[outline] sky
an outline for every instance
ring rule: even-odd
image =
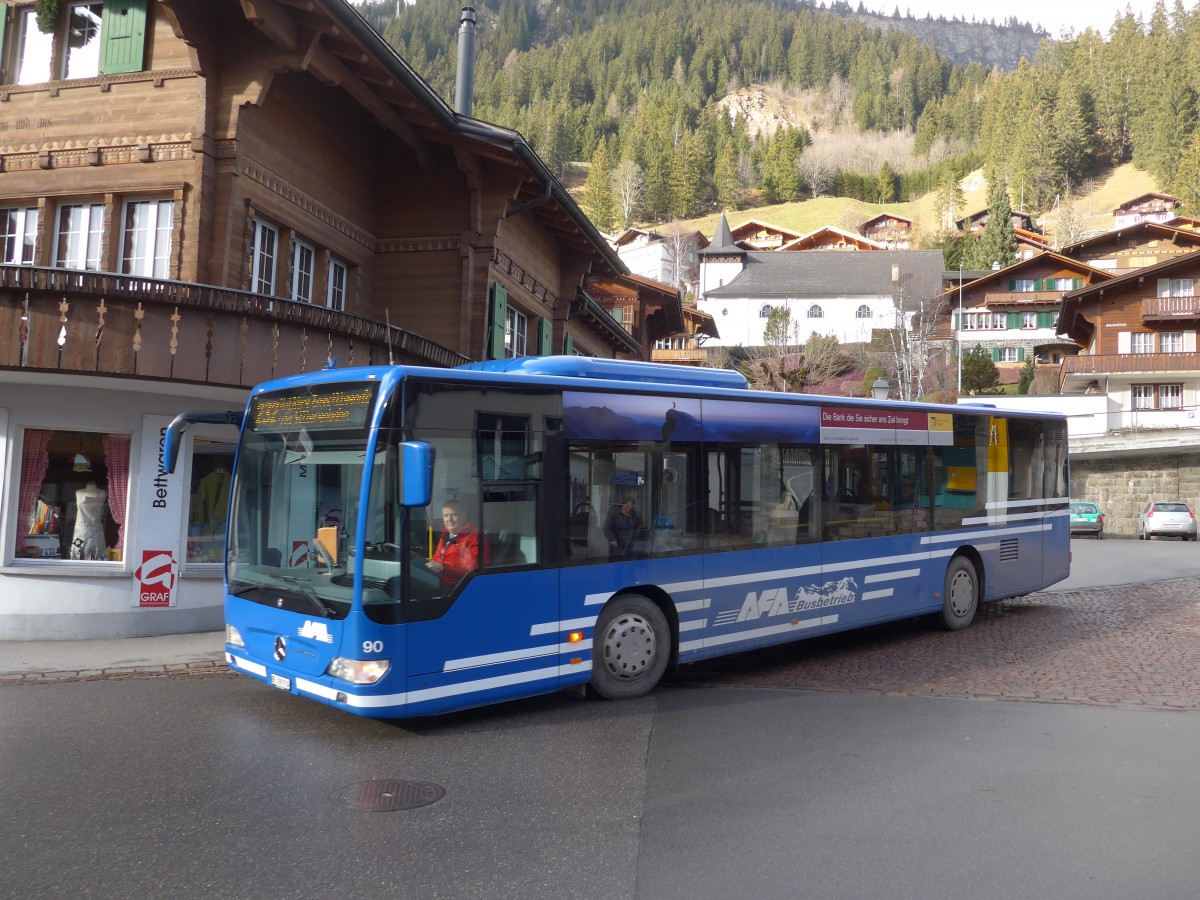
[[[1147,23],[1155,5],[1155,0],[1002,0],[994,5],[965,3],[960,0],[862,0],[866,9],[889,15],[898,7],[902,16],[907,12],[918,19],[928,13],[935,16],[942,15],[949,19],[955,16],[970,21],[972,14],[979,20],[994,20],[1000,24],[1010,16],[1015,16],[1019,21],[1042,26],[1053,37],[1059,37],[1064,29],[1072,28],[1078,33],[1091,26],[1106,37],[1114,19],[1128,8]],[[1195,10],[1197,0],[1184,0],[1184,9]],[[1166,0],[1168,15],[1174,5],[1174,0]],[[851,1],[852,8],[857,8],[856,0]]]

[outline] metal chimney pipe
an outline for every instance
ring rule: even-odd
[[[455,101],[455,112],[465,116],[470,116],[472,112],[473,98],[476,24],[474,7],[462,7],[458,40],[458,50]]]

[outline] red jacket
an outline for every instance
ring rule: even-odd
[[[480,535],[473,530],[460,531],[452,537],[444,533],[438,543],[431,559],[442,564],[441,581],[445,584],[455,584],[467,574],[479,568],[481,564],[480,555]]]

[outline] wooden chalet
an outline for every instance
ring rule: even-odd
[[[1031,259],[1017,262],[1003,269],[983,273],[980,277],[946,292],[936,301],[940,313],[934,339],[960,344],[964,353],[980,347],[986,350],[1001,371],[1003,381],[1015,381],[1021,365],[1030,357],[1043,364],[1057,364],[1079,350],[1075,343],[1061,338],[1056,331],[1063,296],[1068,292],[1111,278],[1107,273],[1057,253],[1045,252]]]
[[[1165,223],[1175,217],[1175,211],[1180,205],[1180,199],[1164,193],[1150,192],[1125,202],[1113,210],[1114,228],[1118,230],[1144,222]]]
[[[1186,228],[1179,228],[1153,222],[1143,222],[1096,236],[1065,247],[1060,251],[1063,255],[1082,261],[1093,267],[1116,273],[1153,266],[1170,259],[1193,253],[1200,248],[1200,232]]]
[[[1051,242],[1045,237],[1039,233],[1018,227],[1013,229],[1016,242],[1016,255],[1018,260],[1024,260],[1029,259],[1038,254],[1051,249]]]
[[[0,221],[6,229],[0,271],[0,639],[111,637],[218,629],[221,621],[221,521],[197,514],[198,485],[206,476],[229,469],[234,437],[219,425],[190,429],[176,473],[161,472],[161,433],[183,409],[240,409],[256,382],[326,367],[397,363],[448,366],[484,359],[548,352],[649,359],[649,345],[617,321],[588,291],[602,281],[647,294],[648,324],[665,308],[663,334],[683,325],[677,297],[627,277],[621,260],[519,133],[471,118],[468,96],[452,108],[343,0],[102,0],[60,3],[55,28],[38,29],[39,3],[1,3]],[[102,540],[82,556],[72,536],[77,491],[89,476],[107,491]],[[169,592],[146,592],[137,579],[145,554],[170,562]],[[40,533],[42,509],[56,509],[56,531]],[[473,29],[473,11],[445,26]]]
[[[913,220],[891,213],[881,213],[858,225],[858,232],[864,237],[889,249],[909,249],[913,224]]]
[[[760,251],[778,250],[785,244],[800,237],[802,233],[751,218],[740,225],[730,228],[730,233],[733,243],[745,250]]]
[[[856,233],[846,231],[834,226],[825,226],[810,233],[789,241],[777,249],[781,251],[846,250],[851,251],[888,249],[885,245]]]
[[[1200,397],[1200,356],[1196,339],[1200,328],[1200,252],[1179,256],[1074,290],[1063,297],[1058,331],[1081,347],[1079,355],[1066,359],[1062,372],[1062,393],[1083,393],[1090,388],[1104,390],[1128,410],[1194,410]]]
[[[958,219],[955,224],[961,231],[974,233],[981,232],[986,225],[989,217],[989,209],[984,209]],[[1033,231],[1032,217],[1026,213],[1018,211],[1013,211],[1011,217],[1011,223],[1014,229],[1019,228],[1029,231]]]

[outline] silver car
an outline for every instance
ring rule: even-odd
[[[1136,528],[1137,539],[1148,540],[1155,536],[1179,536],[1184,541],[1195,541],[1197,537],[1197,524],[1195,516],[1190,506],[1182,502],[1151,501],[1138,517]]]

